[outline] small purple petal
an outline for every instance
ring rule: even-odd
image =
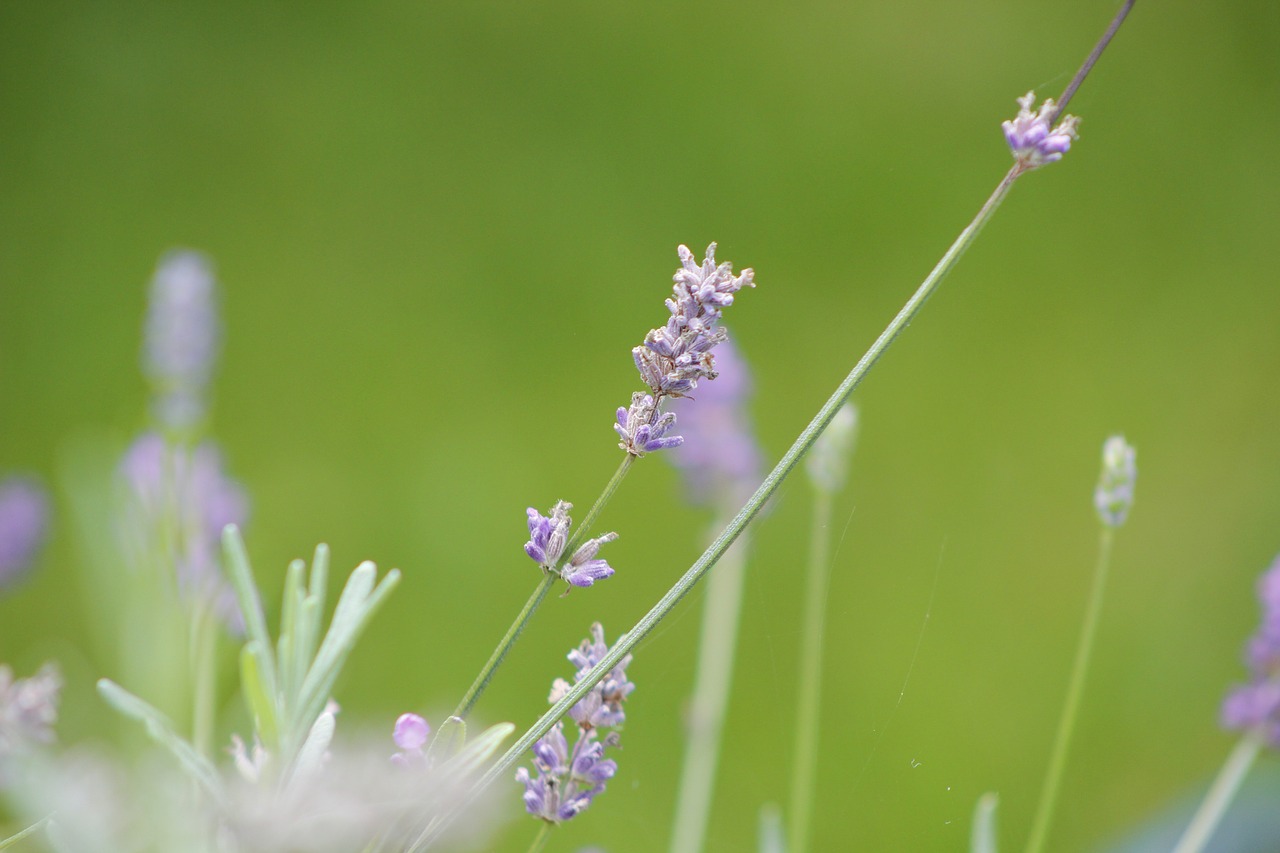
[[[394,726],[393,739],[396,745],[403,750],[414,750],[421,749],[426,743],[430,734],[431,728],[425,719],[418,715],[411,713],[405,713],[398,718]]]

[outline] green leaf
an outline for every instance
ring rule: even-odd
[[[279,721],[276,700],[263,676],[263,665],[270,658],[256,641],[251,641],[242,648],[240,659],[241,683],[247,705],[254,721],[255,729],[261,743],[269,749],[274,749],[279,742]]]
[[[513,723],[505,722],[491,726],[461,748],[455,756],[447,762],[447,766],[451,773],[457,773],[462,777],[469,775],[477,770],[491,758],[505,740],[510,737],[516,728]]]
[[[758,847],[759,853],[786,853],[786,843],[781,812],[777,805],[772,803],[766,803],[760,810],[758,828]]]
[[[175,732],[169,720],[157,709],[106,678],[97,681],[98,691],[105,701],[122,714],[143,723],[149,736],[173,755],[179,763],[205,791],[219,803],[224,803],[224,798],[220,780],[214,767],[185,740]]]
[[[456,755],[466,742],[466,723],[461,717],[451,716],[440,725],[431,741],[426,754],[428,764],[432,764],[449,759]]]
[[[5,839],[0,840],[0,850],[3,850],[30,836],[46,826],[50,822],[51,818],[47,816],[38,821],[32,825]]]
[[[291,715],[291,728],[296,729],[313,721],[323,708],[345,661],[359,636],[372,616],[399,582],[400,574],[397,570],[390,571],[374,589],[376,566],[370,562],[364,562],[353,571],[339,599],[328,631],[303,683],[298,704]]]
[[[262,679],[269,689],[268,694],[276,696],[276,672],[270,653],[273,647],[267,628],[260,598],[240,533],[235,525],[228,525],[224,528],[222,539],[228,574],[235,590],[240,608],[245,621],[246,631],[250,642],[257,642],[264,653],[259,658]]]
[[[276,660],[279,671],[281,695],[287,703],[295,694],[303,673],[297,669],[295,651],[299,632],[298,623],[305,594],[303,583],[306,566],[302,560],[294,560],[288,566],[282,599],[281,622],[276,648]]]
[[[295,761],[289,777],[290,782],[303,778],[320,769],[323,764],[325,754],[333,738],[335,727],[335,716],[327,711],[320,714],[309,731]]]
[[[997,853],[997,841],[996,812],[999,800],[998,794],[994,792],[987,792],[978,799],[974,810],[970,841],[971,853]]]

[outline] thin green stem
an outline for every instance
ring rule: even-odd
[[[474,799],[497,780],[506,778],[514,764],[612,669],[667,615],[726,551],[755,517],[868,373],[901,332],[910,324],[1007,195],[1020,173],[1016,167],[1006,174],[970,224],[964,229],[926,278],[833,393],[748,501],[703,554],[651,609],[629,631],[622,635],[605,656],[513,744],[473,786],[470,792],[433,834],[433,838]]]
[[[35,823],[19,832],[0,841],[0,850],[5,849],[24,839],[29,837],[48,825],[51,821],[53,816],[49,815],[41,819]]]
[[[625,453],[622,461],[600,495],[596,500],[586,515],[577,525],[577,529],[570,539],[563,552],[566,557],[571,556],[588,536],[589,532],[602,511],[614,494],[637,458]]]
[[[455,709],[453,716],[465,719],[489,684],[496,672],[559,576],[554,572],[547,572],[537,586]],[[583,520],[564,551],[564,555],[571,555],[586,537],[588,531],[623,480],[635,458],[627,454]]]
[[[198,607],[193,619],[191,641],[194,672],[192,742],[197,752],[206,758],[210,757],[215,715],[217,627],[212,613],[205,607]]]
[[[551,823],[543,822],[539,831],[533,840],[529,848],[528,853],[540,853],[546,845],[550,837],[553,826]]]
[[[801,624],[803,632],[795,727],[795,742],[788,817],[788,853],[806,853],[809,847],[817,761],[825,605],[829,574],[829,530],[833,495],[819,488],[816,493],[811,534],[810,556],[805,603]]]
[[[741,541],[727,551],[709,578],[704,602],[702,627],[695,670],[694,691],[690,704],[686,747],[676,799],[676,811],[670,848],[673,853],[698,853],[704,845],[730,692],[737,641],[746,562],[746,541]]]
[[[1222,767],[1197,811],[1172,853],[1199,853],[1210,838],[1221,820],[1260,751],[1265,744],[1263,736],[1257,730],[1246,733],[1235,746]]]
[[[1090,662],[1104,595],[1115,529],[1103,523],[1100,537],[1099,554],[1085,617],[1074,660],[1067,693],[1025,853],[1040,853],[1048,836],[1069,748],[1076,721]]]
[[[548,571],[542,578],[527,601],[454,711],[453,716],[465,719],[491,680],[499,667],[523,631],[533,614],[544,599],[558,577]]]

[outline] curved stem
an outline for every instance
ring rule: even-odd
[[[1068,690],[1026,850],[1026,853],[1039,853],[1043,848],[1051,823],[1067,755],[1077,716],[1096,634],[1110,561],[1114,529],[1105,523],[1102,527],[1098,558],[1086,613],[1072,668]]]
[[[559,576],[554,572],[547,571],[455,709],[453,716],[465,719],[489,684],[496,672]],[[581,523],[564,551],[565,555],[571,556],[586,536],[588,530],[618,488],[635,458],[627,454]]]
[[[909,325],[1005,198],[1019,174],[1016,166],[1006,174],[970,224],[964,229],[926,278],[825,403],[753,495],[703,554],[656,604],[629,631],[622,635],[606,655],[512,745],[474,785],[468,794],[432,835],[433,839],[463,809],[498,779],[505,778],[513,765],[581,699],[670,612],[732,544],[763,507],[870,370],[902,331]]]
[[[464,720],[492,679],[497,670],[523,631],[533,614],[544,599],[558,577],[554,574],[547,571],[527,601],[454,711],[453,716]]]
[[[813,812],[817,760],[825,606],[829,574],[829,528],[833,495],[819,488],[816,494],[811,534],[810,557],[806,595],[801,625],[803,632],[795,727],[795,740],[788,820],[788,853],[805,853],[809,848],[810,825]]]
[[[1191,822],[1172,853],[1199,853],[1207,842],[1218,825],[1265,742],[1261,734],[1255,730],[1246,733],[1231,752]]]
[[[735,659],[746,563],[746,541],[741,541],[728,551],[708,580],[695,672],[694,691],[690,702],[685,753],[676,798],[676,809],[671,842],[671,853],[696,853],[703,850],[716,777]]]

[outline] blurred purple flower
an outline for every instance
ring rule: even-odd
[[[717,352],[717,379],[700,389],[697,400],[679,400],[674,402],[674,411],[679,417],[686,442],[667,458],[681,471],[689,500],[695,504],[738,507],[761,481],[762,454],[753,434],[748,408],[753,389],[749,367],[731,341],[726,340]]]
[[[432,728],[423,717],[412,713],[404,713],[396,721],[393,731],[393,740],[400,751],[391,757],[392,762],[402,766],[425,763],[425,754],[423,748],[427,743]]]
[[[1251,677],[1250,683],[1233,687],[1224,701],[1221,714],[1223,727],[1240,730],[1253,729],[1260,731],[1272,746],[1280,748],[1280,556],[1258,581],[1258,594],[1262,607],[1261,625],[1248,643],[1246,658]]]
[[[221,334],[216,303],[216,283],[209,260],[200,253],[178,249],[163,256],[153,277],[149,305],[145,323],[142,359],[143,371],[152,384],[154,412],[158,422],[167,429],[182,430],[195,424],[204,416],[206,391],[220,347]]]
[[[1034,92],[1029,92],[1017,101],[1021,109],[1016,118],[1002,123],[1004,134],[1018,165],[1025,171],[1060,160],[1069,149],[1072,141],[1079,136],[1077,130],[1079,119],[1071,115],[1063,116],[1056,127],[1050,128],[1050,121],[1056,118],[1056,105],[1052,99],[1047,99],[1037,111],[1031,112],[1035,102]]]
[[[1105,525],[1115,528],[1124,523],[1133,504],[1137,473],[1134,448],[1120,435],[1110,436],[1104,443],[1100,478],[1095,490],[1094,503],[1100,518]]]
[[[127,491],[126,542],[131,559],[146,564],[157,559],[174,568],[180,592],[187,600],[206,603],[236,634],[243,630],[243,620],[232,588],[221,570],[221,533],[226,524],[244,525],[247,515],[247,499],[241,486],[224,473],[220,451],[209,441],[192,448],[170,443],[154,432],[141,435],[127,451],[119,470]]]
[[[48,524],[48,500],[44,491],[35,481],[18,475],[0,481],[0,589],[9,586],[30,568],[45,537]]]
[[[517,769],[515,779],[526,787],[523,797],[527,812],[534,817],[553,823],[567,821],[586,809],[617,771],[617,763],[604,757],[605,749],[620,744],[617,731],[600,737],[600,728],[620,726],[625,718],[620,705],[635,687],[626,679],[625,668],[632,658],[628,655],[580,702],[571,709],[570,716],[577,725],[577,737],[571,752],[564,731],[564,720],[560,721],[532,747],[535,776],[524,767]],[[567,656],[577,669],[574,680],[581,680],[607,653],[602,625],[595,623],[591,629],[591,636]],[[552,704],[558,701],[570,687],[566,681],[557,678],[549,697]]]

